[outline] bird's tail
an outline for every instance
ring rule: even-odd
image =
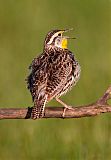
[[[35,98],[34,102],[34,106],[32,110],[32,119],[42,118],[44,115],[44,110],[47,99],[47,98],[45,95],[40,97]]]

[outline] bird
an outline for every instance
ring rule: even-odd
[[[67,109],[71,109],[73,108],[69,106],[63,102],[60,98],[60,96],[61,96],[71,89],[78,81],[80,77],[81,69],[81,68],[75,56],[68,48],[68,43],[69,39],[74,39],[73,37],[65,36],[64,34],[73,29],[56,29],[49,31],[46,36],[44,42],[43,51],[40,55],[33,59],[31,65],[29,66],[30,72],[26,79],[27,83],[27,87],[30,91],[32,96],[32,98],[34,105],[32,109],[32,113],[31,115],[32,119],[36,119],[43,118],[44,114],[44,110],[47,103],[53,99],[54,99]]]

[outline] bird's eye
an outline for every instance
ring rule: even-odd
[[[61,36],[61,33],[59,33],[58,36]]]

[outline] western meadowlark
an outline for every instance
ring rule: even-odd
[[[27,78],[28,89],[30,90],[34,104],[34,106],[32,110],[32,119],[41,118],[44,116],[44,110],[46,103],[53,99],[54,98],[66,108],[70,109],[71,107],[67,105],[59,99],[59,97],[68,91],[72,86],[76,84],[76,83],[79,79],[80,75],[80,70],[81,72],[80,66],[78,62],[75,58],[73,53],[67,48],[67,43],[68,39],[71,39],[71,37],[65,36],[63,36],[63,33],[68,31],[71,29],[66,29],[62,30],[53,30],[49,32],[46,36],[44,43],[43,53],[32,61],[31,66],[30,64],[29,69],[31,69],[31,73],[30,74]]]

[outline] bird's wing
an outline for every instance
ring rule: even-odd
[[[47,64],[44,56],[42,55],[41,55],[37,58],[36,58],[33,60],[31,65],[30,66],[31,72],[29,76],[27,78],[28,89],[29,89],[32,95],[32,98],[34,102],[34,107],[32,111],[33,120],[34,119],[39,118],[43,116],[45,104],[47,100],[46,89],[47,83],[47,79],[46,64]]]
[[[37,70],[40,65],[41,60],[42,58],[42,54],[38,56],[39,57],[34,58],[32,62],[29,66],[29,69],[32,71],[36,69]]]
[[[34,59],[29,67],[31,72],[30,73],[28,77],[27,78],[27,84],[28,88],[30,91],[32,95],[33,101],[36,95],[36,97],[37,97],[39,93],[43,90],[45,91],[46,87],[47,79],[46,66],[45,59],[43,55],[40,55],[40,56]]]
[[[80,77],[81,69],[81,68],[78,62],[75,58],[73,53],[71,51],[69,54],[71,61],[72,59],[72,65],[73,63],[72,68],[72,73],[75,79],[75,84],[76,84]]]

